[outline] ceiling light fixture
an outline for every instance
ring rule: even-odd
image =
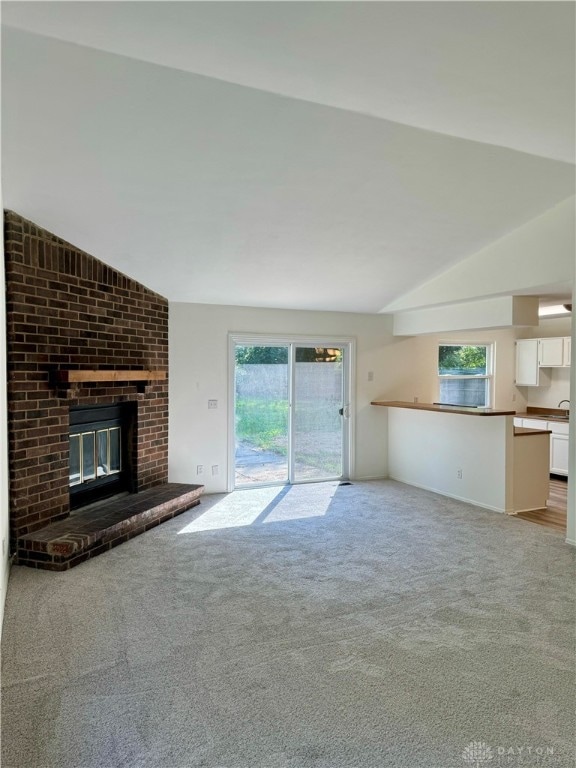
[[[544,317],[556,315],[566,315],[571,313],[572,304],[556,304],[558,305],[540,306],[539,309],[539,317]]]

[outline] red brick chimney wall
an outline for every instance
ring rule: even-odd
[[[168,381],[154,381],[141,386],[129,382],[83,383],[56,389],[52,378],[58,370],[168,370],[168,304],[167,300],[68,243],[9,210],[5,214],[5,249],[7,304],[7,341],[11,546],[18,537],[69,515],[68,440],[69,406],[105,404],[132,401],[138,404],[132,457],[136,490],[140,491],[168,481]]]

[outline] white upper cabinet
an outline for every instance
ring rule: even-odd
[[[551,384],[550,374],[546,369],[554,367],[570,367],[571,361],[571,337],[553,337],[552,338],[530,339],[524,339],[516,341],[516,376],[515,385],[520,386],[547,386]]]
[[[538,386],[538,339],[525,339],[516,342],[516,385],[521,386]]]
[[[564,338],[559,337],[557,338],[546,338],[538,339],[538,362],[541,367],[562,367],[564,364]]]
[[[525,339],[516,341],[516,378],[515,382],[517,386],[540,386],[550,384],[548,374],[540,369],[539,362],[539,339]]]

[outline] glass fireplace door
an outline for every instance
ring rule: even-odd
[[[119,427],[113,427],[84,432],[70,435],[70,486],[73,486],[109,476],[121,472],[121,432]]]
[[[99,406],[71,409],[70,418],[69,453],[69,482],[72,507],[82,506],[103,497],[112,495],[123,490],[132,490],[133,479],[130,473],[129,446],[130,425],[133,418],[133,410],[130,403],[111,406]]]

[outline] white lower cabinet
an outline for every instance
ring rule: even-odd
[[[556,474],[568,476],[568,462],[569,442],[566,436],[552,434],[550,442],[550,472]]]
[[[547,422],[537,419],[529,419],[523,418],[523,427],[533,429],[537,429],[544,430],[551,429]]]
[[[548,422],[538,419],[529,419],[514,417],[514,426],[528,428],[532,429],[551,430],[550,441],[550,473],[564,476],[568,476],[568,455],[569,425],[556,422]]]
[[[569,463],[568,461],[569,449],[569,429],[568,424],[561,424],[549,422],[547,427],[553,431],[550,437],[550,473],[567,476]]]

